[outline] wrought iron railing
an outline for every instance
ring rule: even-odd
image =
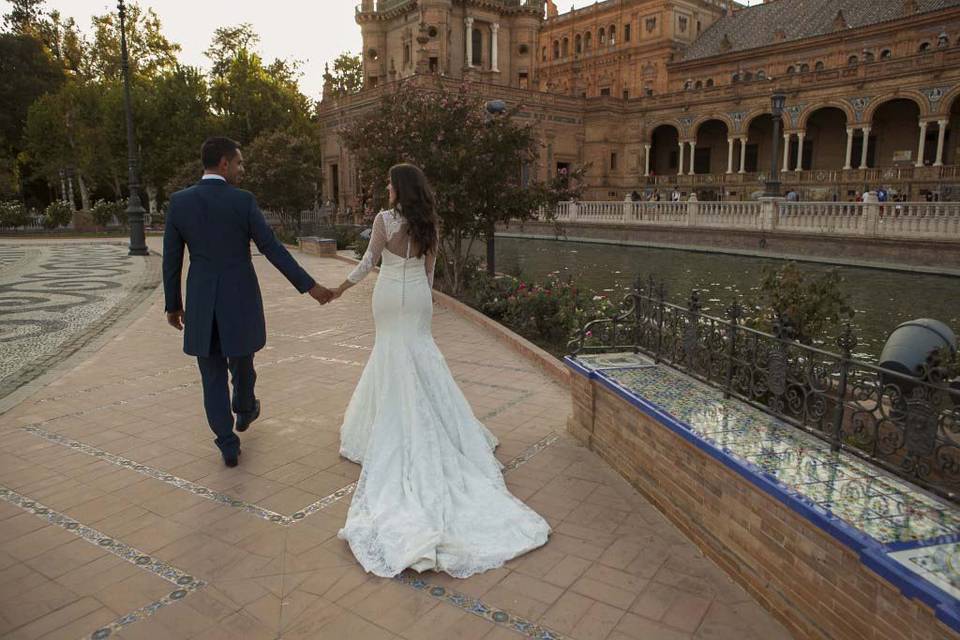
[[[949,380],[949,371],[932,357],[912,376],[851,358],[858,341],[849,323],[836,341],[841,353],[829,352],[791,340],[789,321],[776,321],[773,335],[743,326],[744,308],[736,301],[726,311],[727,319],[704,315],[697,291],[693,292],[686,307],[666,302],[666,288],[650,279],[643,287],[638,282],[613,316],[588,322],[570,342],[571,354],[617,351],[641,352],[724,391],[725,396],[739,399],[830,442],[834,450],[845,449],[956,502],[960,499],[960,383]]]

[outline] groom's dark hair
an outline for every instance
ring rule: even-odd
[[[240,144],[236,141],[226,137],[217,136],[206,139],[203,143],[201,149],[201,158],[204,168],[214,168],[218,166],[222,158],[232,159],[240,148]]]

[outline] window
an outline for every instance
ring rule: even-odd
[[[603,46],[606,42],[606,34],[605,30],[602,26],[598,32],[598,44]]]
[[[519,54],[521,55],[525,55],[529,52],[529,48],[527,44],[521,44],[518,49]]]
[[[758,80],[762,80],[766,79],[765,71],[763,70],[758,70],[756,74],[756,79]]]
[[[411,47],[409,43],[405,43],[403,49],[403,62],[404,66],[405,66],[411,63]]]
[[[519,88],[524,89],[529,88],[529,77],[527,72],[519,72],[518,83]]]
[[[702,89],[703,87],[703,82],[699,80],[697,82],[696,80],[695,87],[697,89]]]
[[[562,40],[561,51],[561,55],[564,59],[569,56],[569,38],[565,37]]]
[[[555,40],[553,43],[553,59],[557,60],[560,56],[560,45],[559,41]]]
[[[803,73],[808,73],[810,70],[810,65],[806,63],[802,63],[800,67],[800,72]]]
[[[815,63],[815,67],[814,67],[816,71],[820,71],[824,70],[825,66],[825,65],[823,61],[818,61]]]
[[[482,63],[483,55],[483,32],[479,29],[473,29],[472,32],[472,64],[479,67]]]
[[[574,51],[576,55],[582,53],[582,37],[580,34],[576,34],[574,41]]]
[[[864,62],[868,63],[873,62],[874,62],[875,58],[875,54],[871,51],[864,51]]]
[[[678,19],[678,23],[679,31],[685,33],[688,27],[688,18],[684,16],[680,16]]]
[[[794,74],[796,71],[794,66],[792,65],[791,65],[787,67],[786,72],[788,74]]]
[[[857,56],[855,55],[850,55],[847,62],[849,66],[853,66],[858,64],[859,60]]]
[[[931,44],[928,42],[923,42],[919,47],[918,51],[921,53],[925,53],[930,51],[931,49]]]
[[[542,47],[542,61],[546,62],[547,60],[547,47],[543,46],[545,47]]]
[[[892,51],[889,49],[884,49],[881,51],[880,58],[883,59],[888,59],[892,58]]]
[[[705,84],[706,88],[710,88],[714,86],[714,82],[713,79],[708,79]]]
[[[616,25],[611,25],[608,30],[609,38],[609,42],[610,46],[614,46],[616,43]]]
[[[433,56],[429,58],[429,67],[430,73],[437,73],[439,69],[438,57]]]
[[[692,80],[686,80],[683,86],[684,90],[689,90],[692,88],[693,84]]]
[[[434,38],[438,36],[438,31],[436,26],[430,26],[428,29],[428,35],[430,38]]]
[[[739,72],[734,72],[731,77],[731,81],[732,83],[736,83],[740,81],[740,76]]]
[[[376,87],[378,82],[378,78],[375,76],[369,76],[368,79],[368,86],[371,87]]]
[[[748,71],[744,73],[743,79],[748,82],[754,80],[753,73]]]
[[[631,24],[625,24],[623,34],[624,42],[631,42]]]
[[[585,50],[589,51],[592,47],[592,32],[586,32],[584,35],[584,46]]]
[[[610,96],[611,94],[611,90],[609,87],[605,87],[600,89],[600,95],[603,96]]]
[[[612,152],[610,155],[610,167],[611,171],[613,171],[617,170],[617,160],[618,160],[616,152]]]
[[[937,48],[944,48],[949,47],[950,43],[948,35],[944,31],[938,35]]]
[[[629,90],[625,89],[624,89],[622,93],[622,96],[624,100],[628,100],[630,96],[629,95]]]

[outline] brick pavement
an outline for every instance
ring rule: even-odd
[[[343,522],[359,468],[337,454],[339,422],[373,340],[370,300],[374,277],[323,309],[295,292],[261,257],[255,258],[268,314],[268,347],[257,356],[263,416],[242,438],[244,455],[239,469],[225,469],[204,422],[196,364],[179,350],[179,335],[165,326],[159,292],[140,316],[113,330],[98,350],[68,359],[55,378],[0,417],[0,637],[15,639],[56,638],[268,639],[329,638],[486,639],[527,637],[593,639],[787,638],[785,630],[602,461],[563,433],[570,408],[569,392],[484,331],[448,309],[436,308],[434,335],[475,411],[503,442],[498,451],[510,489],[548,519],[555,530],[548,545],[501,568],[463,581],[431,573],[386,580],[364,574],[336,533]],[[338,283],[351,267],[332,259],[298,256],[320,282]]]

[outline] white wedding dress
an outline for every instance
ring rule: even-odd
[[[375,345],[347,409],[341,431],[341,455],[363,465],[345,524],[337,535],[348,542],[354,555],[367,572],[391,578],[409,567],[418,571],[437,570],[462,578],[500,566],[508,560],[545,544],[551,529],[546,521],[507,491],[499,463],[492,453],[498,440],[476,419],[432,337],[432,283],[435,258],[409,258],[411,242],[401,215],[385,210],[375,218],[369,249],[348,280],[358,282],[369,273],[382,255],[382,265],[373,295],[373,312],[376,330]]]

